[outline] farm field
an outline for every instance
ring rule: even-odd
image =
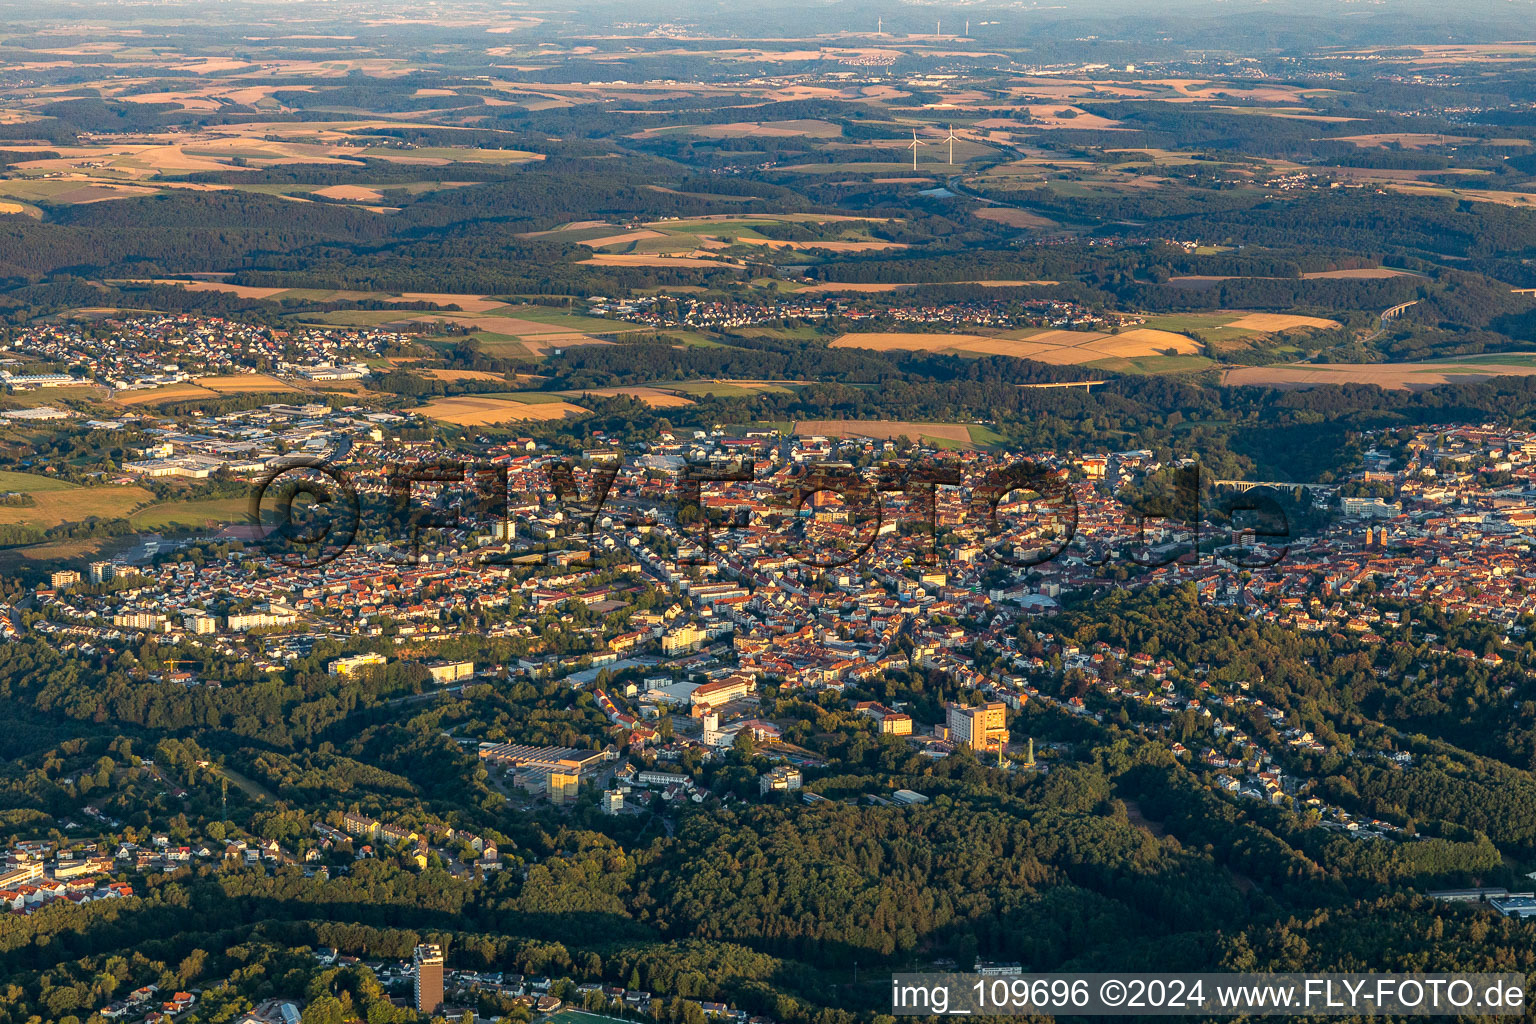
[[[403,163],[412,163],[430,166],[442,166],[456,162],[502,164],[519,163],[543,159],[543,155],[527,151],[512,149],[486,149],[467,147],[414,147],[408,148],[368,147],[361,150],[361,155]]]
[[[339,185],[314,189],[311,195],[340,200],[368,202],[378,202],[383,199],[383,195],[378,189],[357,185]]]
[[[125,183],[147,182],[153,192],[163,188],[230,189],[233,185],[163,181],[174,175],[210,171],[253,170],[301,163],[363,168],[367,158],[427,167],[466,163],[502,165],[542,160],[544,155],[523,150],[443,146],[403,147],[370,145],[364,131],[411,127],[410,123],[383,118],[352,121],[316,121],[305,124],[263,121],[208,125],[192,136],[168,132],[97,144],[56,146],[27,143],[15,147],[20,158],[14,165],[24,176],[56,175],[49,183],[113,190]],[[90,199],[66,198],[53,201],[78,202]],[[130,98],[142,101],[152,93]]]
[[[1323,318],[1282,314],[1260,313],[1249,313],[1226,325],[1230,328],[1268,332],[1286,331],[1301,328],[1327,329],[1341,326],[1338,321]]]
[[[197,386],[220,394],[233,393],[290,392],[300,388],[296,385],[266,374],[237,374],[232,375],[195,378],[194,382]]]
[[[82,538],[26,545],[12,548],[0,549],[0,572],[14,573],[41,566],[53,569],[79,563],[89,558],[101,557],[114,538]]]
[[[405,292],[397,293],[295,288],[246,286],[220,281],[156,278],[145,280],[125,282],[131,284],[150,284],[177,285],[194,292],[223,292],[246,298],[273,300],[292,299],[320,301],[335,300],[369,300],[388,303],[429,303],[443,306],[456,305],[465,313],[482,313],[507,307],[508,303],[496,298],[475,294],[436,292]],[[346,312],[375,313],[386,319],[400,315],[384,311],[360,310]]]
[[[909,248],[905,243],[879,240],[784,240],[739,236],[730,244],[757,246],[769,249],[785,249],[807,251],[819,250],[837,253],[884,251]]]
[[[557,394],[580,401],[584,395],[605,397],[624,396],[632,397],[653,408],[678,408],[695,404],[691,399],[661,388],[644,386],[626,386],[622,387],[596,388],[560,392]]]
[[[1536,433],[1536,59],[1524,4],[1290,3],[1223,5],[815,4],[766,9],[704,4],[66,3],[15,5],[5,26],[0,110],[0,406],[68,411],[1,423],[0,490],[3,533],[43,543],[0,550],[10,617],[5,852],[138,854],[108,872],[153,898],[165,879],[220,920],[173,912],[121,929],[61,900],[18,926],[42,936],[8,955],[6,1024],[144,1012],[179,991],[198,993],[189,1017],[413,1017],[402,963],[418,942],[441,944],[449,1000],[484,1016],[511,1012],[483,970],[543,975],[562,1004],[539,1024],[637,1024],[648,1007],[597,998],[657,991],[656,1023],[873,1019],[885,970],[995,962],[1060,973],[1100,963],[1141,973],[1177,935],[1180,969],[1408,972],[1525,963],[1534,941],[1516,903],[1437,899],[1453,886],[1527,891],[1536,868],[1536,649],[1528,643],[1536,563],[1519,558],[1536,471],[1518,455]],[[1015,493],[991,525],[972,506],[928,539],[910,499],[892,500],[864,558],[829,572],[804,556],[863,543],[867,516],[827,513],[774,531],[780,500],[762,516],[662,514],[678,463],[752,462],[781,483],[824,460],[893,487],[892,471],[942,464],[983,493],[992,470],[1032,458],[1078,481],[1080,543],[1032,570],[1007,556],[1049,544],[1044,502]],[[647,550],[588,548],[581,521],[548,530],[551,503],[518,504],[513,576],[477,572],[462,531],[428,531],[412,572],[382,506],[380,463],[506,463],[526,477],[613,452],[633,465]],[[217,459],[327,450],[356,471],[367,513],[344,561],[312,567],[245,544],[250,488],[123,472],[160,445]],[[1319,484],[1278,494],[1292,535],[1330,539],[1323,572],[1241,564],[1299,544],[1156,565],[1184,544],[1176,523],[1149,523],[1193,461],[1224,477]],[[347,815],[377,819],[373,862],[334,848],[291,886],[231,889],[220,852],[241,840],[260,864],[301,865]],[[573,802],[553,774],[482,771],[479,743],[613,750]],[[761,691],[704,723],[643,693],[669,680],[683,701],[701,674],[741,673]],[[49,593],[49,571],[100,559],[141,567],[114,587]],[[598,794],[698,740],[678,790]],[[303,620],[274,632],[184,621],[276,603]],[[358,711],[336,660],[367,651],[390,656]],[[1026,706],[962,726],[962,705],[1009,698],[1019,668],[1039,687]],[[918,735],[879,751],[867,696],[908,714]],[[1346,495],[1411,497],[1367,535]],[[359,360],[374,380],[308,381],[298,365]],[[796,704],[788,686],[866,672],[885,675]],[[1206,555],[1274,517],[1227,511]],[[470,687],[416,684],[441,661],[474,665]],[[980,894],[1027,882],[1024,902],[950,899],[956,877]],[[740,729],[723,771],[690,771],[697,754]],[[454,864],[452,893],[423,905],[436,859]],[[166,614],[167,633],[105,623],[138,610]],[[1132,676],[1159,676],[1168,723]],[[822,871],[813,906],[784,883]],[[415,506],[464,505],[469,480]],[[426,841],[379,848],[388,821]],[[93,381],[136,379],[162,386],[113,394]],[[598,872],[598,902],[568,892]],[[511,904],[532,930],[494,921]],[[1449,521],[1464,553],[1436,541]]]
[[[966,280],[962,281],[940,281],[917,283],[859,283],[825,282],[795,287],[794,292],[801,293],[841,292],[852,293],[884,293],[920,287],[932,284],[953,284],[1000,288],[1056,285],[1061,282],[1051,280]]]
[[[1375,267],[1301,273],[1300,279],[1305,280],[1346,279],[1382,279],[1420,276],[1408,271],[1382,267]],[[1169,278],[1169,283],[1174,284],[1192,285],[1231,280],[1282,280],[1286,278],[1270,277],[1241,277],[1233,275],[1180,275]]]
[[[638,227],[575,225],[570,229],[540,234],[553,239],[576,243],[594,250],[593,260],[602,265],[674,265],[641,262],[647,258],[708,260],[717,253],[737,245],[773,250],[796,250],[847,253],[887,251],[907,248],[907,244],[870,237],[868,225],[888,218],[862,218],[846,215],[785,214],[781,215],[723,215],[647,222]],[[818,225],[822,238],[788,240],[771,237],[760,230],[783,224]],[[615,263],[613,257],[624,257]]]
[[[435,399],[411,411],[445,423],[466,426],[477,426],[533,420],[557,420],[581,415],[589,410],[554,396],[539,395],[540,400],[530,401],[519,395],[468,395]]]
[[[758,393],[787,394],[810,382],[798,381],[766,381],[716,379],[658,383],[653,386],[667,391],[689,395],[712,395],[720,397],[741,397]]]
[[[84,384],[16,392],[5,396],[9,403],[23,407],[33,407],[45,405],[54,405],[62,401],[93,402],[104,401],[110,396],[110,389],[102,385]]]
[[[843,133],[840,127],[827,121],[809,119],[803,120],[744,122],[673,129],[705,137],[733,138],[752,137],[772,137],[776,138],[801,137],[826,139],[839,137]]]
[[[1001,339],[987,335],[904,332],[869,332],[843,334],[831,343],[831,348],[862,348],[880,351],[898,350],[921,351],[954,351],[971,350],[971,346],[978,346],[978,351],[986,351],[986,347],[997,344]]]
[[[123,518],[133,510],[154,499],[150,492],[138,486],[98,486],[86,487],[36,474],[0,471],[0,492],[14,492],[30,494],[37,504],[30,507],[0,506],[0,524],[32,526],[45,529],[68,522],[79,522],[92,517],[107,519]]]
[[[1340,136],[1331,136],[1332,141],[1347,142],[1359,148],[1384,148],[1421,149],[1430,146],[1454,145],[1479,141],[1471,137],[1428,133],[1401,132],[1397,133],[1381,133]]]
[[[176,401],[215,398],[225,395],[251,393],[294,393],[317,389],[333,389],[334,385],[291,382],[266,374],[257,373],[205,377],[154,388],[118,391],[112,394],[111,400],[115,405],[128,406],[150,405]]]
[[[1492,356],[1454,361],[1390,364],[1288,364],[1235,368],[1224,372],[1223,383],[1229,386],[1265,386],[1283,388],[1302,388],[1328,384],[1375,384],[1385,389],[1417,391],[1452,382],[1472,382],[1500,376],[1536,376],[1536,355],[1522,353],[1503,356]]]
[[[445,313],[412,311],[344,310],[322,313],[306,317],[306,322],[321,324],[362,326],[454,324],[469,329],[488,352],[499,355],[543,357],[550,349],[609,342],[591,333],[620,334],[647,330],[641,325],[586,316],[544,306],[501,303],[487,298],[489,305],[479,312]]]
[[[1513,191],[1464,187],[1451,188],[1429,184],[1411,183],[1390,183],[1384,186],[1392,191],[1410,195],[1440,196],[1472,201],[1494,203],[1505,206],[1524,207],[1536,207],[1536,192]]]
[[[451,382],[471,381],[511,385],[517,382],[509,382],[503,375],[484,371],[449,369],[424,369],[416,372],[440,381]]]
[[[219,392],[198,386],[191,383],[184,382],[152,388],[115,392],[111,398],[116,405],[129,406],[148,405],[174,401],[213,398],[219,397]]]
[[[973,211],[974,217],[1023,229],[1036,230],[1048,230],[1061,227],[1056,221],[1028,211],[1006,207],[987,207]]]
[[[862,437],[880,440],[893,440],[904,436],[915,441],[933,439],[968,446],[973,443],[970,427],[962,424],[928,423],[904,421],[854,420],[804,420],[793,423],[792,433],[802,436],[845,437]]]
[[[1200,344],[1188,336],[1164,330],[1137,328],[1115,335],[1094,331],[1030,330],[1011,332],[994,336],[974,334],[932,334],[889,332],[843,335],[831,343],[833,348],[868,348],[880,351],[897,350],[944,352],[978,355],[1004,355],[1057,364],[1086,364],[1105,359],[1122,359],[1146,356],[1199,354]]]
[[[620,253],[598,253],[579,262],[583,264],[598,266],[633,267],[690,267],[741,270],[741,266],[723,257],[707,257],[684,255]]]
[[[1149,328],[1184,333],[1221,329],[1248,334],[1262,333],[1249,329],[1236,329],[1232,327],[1234,320],[1246,314],[1228,311],[1188,313],[1162,314],[1148,316],[1144,325]]]

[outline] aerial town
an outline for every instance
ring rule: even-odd
[[[1482,1002],[1421,1008],[1457,1020],[1519,1015],[1536,968],[1536,53],[1525,6],[1236,0],[1217,5],[816,2],[773,10],[663,1],[537,7],[450,0],[419,4],[7,4],[0,47],[0,1024],[895,1024],[899,1015],[1065,1020],[1164,1013],[1213,1020],[1239,1005],[1314,1016],[1317,979],[1464,983]],[[1387,1000],[1350,1015],[1418,1015]]]

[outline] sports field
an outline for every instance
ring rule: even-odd
[[[245,497],[216,498],[193,501],[177,501],[151,505],[132,514],[129,518],[134,528],[144,530],[167,530],[179,528],[195,529],[248,521],[249,503]]]

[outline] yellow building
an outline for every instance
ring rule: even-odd
[[[1007,725],[1007,705],[1001,702],[991,702],[981,705],[969,707],[951,703],[946,705],[948,729],[952,743],[967,745],[977,751],[991,751],[1003,749],[1009,741]]]
[[[695,651],[701,647],[705,638],[705,631],[696,624],[686,623],[664,634],[662,641],[663,653],[670,655]]]
[[[328,674],[334,677],[347,677],[362,669],[383,666],[387,660],[384,655],[372,652],[368,652],[348,657],[339,658],[331,662],[327,668]]]
[[[580,777],[578,773],[564,770],[555,770],[550,772],[548,777],[549,787],[549,795],[552,803],[559,805],[565,805],[574,801],[578,793]]]
[[[695,708],[702,706],[718,708],[730,701],[744,697],[751,693],[754,687],[753,680],[745,676],[731,675],[723,679],[703,684],[695,688],[690,695],[690,704]]]
[[[473,661],[459,661],[455,662],[441,661],[428,664],[426,667],[433,681],[439,684],[453,683],[472,677],[475,671]]]

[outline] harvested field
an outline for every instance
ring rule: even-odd
[[[558,420],[582,415],[590,410],[562,401],[527,403],[514,400],[510,397],[457,396],[436,399],[413,411],[442,422],[466,426],[475,426],[534,420]]]
[[[152,279],[148,281],[130,281],[131,284],[150,284],[180,286],[187,291],[198,292],[221,292],[235,295],[242,298],[267,299],[288,290],[282,287],[266,287],[244,286],[222,282],[212,281],[165,279]]]
[[[1264,386],[1288,389],[1344,384],[1374,384],[1385,389],[1418,391],[1453,382],[1469,383],[1500,376],[1536,376],[1536,362],[1524,365],[1514,363],[1448,362],[1442,363],[1367,364],[1294,364],[1234,368],[1224,374],[1223,383],[1229,386]]]
[[[987,344],[999,340],[988,336],[965,334],[931,334],[896,332],[870,332],[843,335],[831,343],[832,348],[862,348],[880,351],[900,350],[919,351],[941,351],[951,349],[962,349],[971,344]]]
[[[811,420],[795,422],[792,433],[803,436],[846,437],[863,437],[886,440],[904,436],[914,440],[924,437],[929,437],[971,445],[971,436],[967,427],[961,424],[927,423],[904,421],[845,420]]]
[[[375,189],[363,186],[351,185],[337,185],[314,190],[313,195],[340,200],[374,202],[382,200],[383,196],[381,192]]]
[[[298,386],[265,374],[236,374],[232,375],[197,378],[194,383],[198,386],[219,393],[257,393],[301,390]]]
[[[1231,322],[1228,327],[1266,332],[1284,331],[1302,327],[1322,329],[1340,327],[1339,322],[1322,318],[1284,314],[1249,313]]]
[[[448,369],[427,369],[418,372],[435,379],[447,382],[472,381],[498,383],[502,384],[509,383],[502,375],[483,371]]]
[[[388,297],[383,301],[410,302],[424,302],[443,306],[456,305],[465,313],[480,313],[501,308],[506,304],[499,300],[478,295],[455,293],[439,293],[405,292],[397,296]]]
[[[1161,353],[1165,350],[1176,350],[1176,354],[1191,354],[1200,351],[1200,345],[1185,335],[1169,331],[1144,328],[1137,328],[1115,335],[1111,335],[1090,343],[1094,352],[1109,356],[1134,357]]]
[[[1315,279],[1381,279],[1406,276],[1416,276],[1409,272],[1382,267],[1302,273],[1302,279],[1310,280]]]
[[[1196,354],[1202,349],[1198,342],[1180,333],[1139,327],[1116,335],[1099,332],[1058,330],[1020,331],[997,335],[896,333],[845,334],[832,342],[831,347],[856,347],[880,350],[944,351],[975,355],[1002,355],[1062,365],[1091,363],[1099,360],[1171,354]]]
[[[112,401],[120,405],[131,406],[185,400],[216,398],[220,396],[218,392],[187,383],[178,383],[150,389],[115,392],[112,396]]]

